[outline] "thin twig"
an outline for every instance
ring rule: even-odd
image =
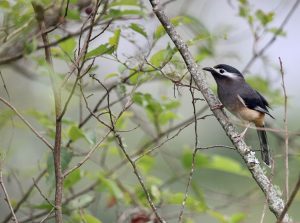
[[[289,196],[289,154],[289,138],[288,125],[287,106],[287,94],[285,84],[285,75],[281,58],[279,56],[280,69],[282,81],[282,85],[284,96],[284,120],[285,138],[285,148],[283,152],[284,154],[285,173],[285,198],[287,202],[287,200]]]
[[[283,219],[291,205],[300,188],[300,173],[298,179],[298,180],[291,194],[291,195],[288,200],[282,212],[278,218],[277,223],[282,223],[283,221]]]
[[[184,197],[179,215],[178,222],[181,223],[185,207],[186,202],[188,198],[188,193],[189,189],[192,179],[194,171],[195,162],[195,158],[198,146],[198,132],[197,127],[198,125],[196,111],[196,104],[195,106],[196,101],[194,95],[194,90],[196,90],[192,88],[193,80],[192,76],[191,78],[190,76],[190,85],[189,89],[191,96],[191,101],[193,109],[194,125],[194,135],[195,137],[193,159],[192,165],[189,176],[185,191]]]
[[[71,173],[83,165],[90,157],[97,148],[99,148],[100,144],[104,141],[111,132],[110,129],[99,142],[95,144],[93,148],[86,154],[86,156],[73,167],[65,171],[64,170],[63,177],[65,178]]]
[[[13,111],[16,113],[16,114],[24,123],[38,138],[46,144],[49,149],[53,150],[53,146],[36,130],[34,128],[21,114],[15,107],[6,100],[0,96],[0,101],[3,103]]]
[[[55,208],[55,205],[50,202],[50,201],[43,193],[37,184],[37,183],[34,178],[32,178],[33,182],[33,184],[37,190],[38,190],[40,194],[48,204]]]
[[[14,210],[12,206],[11,201],[9,197],[8,193],[4,184],[3,179],[2,166],[0,166],[0,184],[4,193],[4,197],[5,197],[4,199],[8,205],[11,212],[12,217],[14,222],[18,223],[18,220],[15,214]],[[2,165],[1,163],[0,165]]]
[[[27,190],[23,196],[16,204],[14,208],[14,212],[16,213],[24,202],[25,202],[31,193],[34,188],[34,184],[32,184]],[[37,176],[36,181],[36,182],[40,181],[42,177],[46,174],[47,170],[46,169],[43,171]],[[10,219],[12,216],[12,214],[11,213],[7,215],[2,222],[3,223],[7,223]]]

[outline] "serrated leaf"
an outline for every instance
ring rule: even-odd
[[[147,34],[144,29],[144,27],[140,25],[135,23],[131,23],[129,27],[130,28],[136,32],[142,35],[147,38]]]
[[[86,59],[92,58],[94,57],[98,57],[105,54],[112,54],[114,51],[115,47],[110,45],[107,42],[106,44],[102,44],[89,52],[86,55]]]

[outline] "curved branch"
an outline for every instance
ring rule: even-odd
[[[166,15],[162,8],[159,4],[159,0],[149,0],[152,6],[153,11],[180,53],[187,67],[187,68],[195,82],[196,85],[203,96],[207,102],[210,108],[236,149],[243,159],[252,175],[252,176],[266,196],[269,208],[273,212],[278,219],[281,214],[285,205],[283,200],[274,186],[267,177],[260,166],[254,152],[250,150],[250,149],[243,140],[235,140],[238,134],[232,124],[229,122],[227,117],[223,110],[219,109],[212,109],[217,107],[218,104],[220,104],[218,100],[209,87],[206,80],[203,75],[199,71],[199,67],[195,62],[190,52],[186,43],[182,39],[177,32]],[[291,220],[286,214],[282,222],[291,222]]]

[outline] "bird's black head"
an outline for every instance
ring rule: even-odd
[[[202,69],[208,71],[216,78],[222,78],[238,79],[243,78],[243,76],[240,71],[233,67],[229,65],[224,64],[220,64],[213,67],[206,67]]]

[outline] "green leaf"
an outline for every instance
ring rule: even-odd
[[[240,6],[239,9],[239,16],[244,17],[248,17],[249,15],[249,8],[246,6]]]
[[[147,38],[147,34],[144,29],[144,27],[139,24],[134,23],[130,23],[132,24],[128,27],[130,28],[136,32],[142,35]]]
[[[151,64],[156,67],[160,67],[164,65],[168,62],[170,61],[173,56],[177,51],[175,48],[172,49],[169,44],[166,49],[161,50],[155,53],[150,59]]]
[[[215,218],[216,219],[221,223],[228,223],[227,218],[226,220],[226,216],[225,216],[219,212],[211,209],[209,211],[208,209],[208,214]]]
[[[62,50],[70,56],[72,57],[76,46],[76,42],[75,38],[69,38],[68,40],[64,41],[61,43],[59,45]]]
[[[263,26],[265,26],[269,23],[273,21],[275,13],[274,15],[274,12],[272,12],[266,13],[259,9],[260,10],[257,10],[255,14],[257,18]]]
[[[85,138],[85,135],[83,131],[76,125],[72,125],[69,130],[68,133],[68,137],[73,141],[75,141],[81,138]]]
[[[196,168],[204,168],[221,171],[225,172],[242,176],[245,176],[250,177],[249,172],[242,168],[241,164],[238,162],[230,158],[225,157],[216,155],[213,156],[209,156],[205,154],[201,153],[198,152],[195,157],[195,161],[194,164]],[[183,165],[186,169],[190,169],[192,165],[192,159],[193,153],[191,149],[184,149],[183,155],[182,156],[182,160],[181,160]]]
[[[125,6],[123,5],[132,6],[139,6],[139,1],[137,0],[117,0],[113,1],[110,5],[111,6]]]
[[[119,19],[120,17],[136,15],[137,16],[143,16],[144,14],[145,13],[141,10],[122,10],[114,9],[110,9],[107,14],[107,15],[103,17],[106,19]]]
[[[64,181],[64,188],[67,189],[74,186],[75,184],[81,180],[82,176],[83,175],[81,170],[79,169],[77,169],[75,170],[69,174],[65,180]]]
[[[72,200],[70,203],[70,208],[75,209],[73,210],[78,209],[84,207],[85,207],[93,201],[94,198],[95,197],[89,194],[85,194],[81,196]],[[74,223],[72,220],[70,223]],[[81,221],[80,223],[82,223]]]
[[[48,173],[47,182],[49,182],[52,184],[54,184],[55,180],[55,174],[54,166],[53,155],[51,152],[48,156],[47,163],[47,171]],[[65,170],[68,166],[70,162],[72,159],[73,155],[69,150],[64,147],[62,147],[61,150],[61,164],[62,170]]]
[[[245,170],[247,169],[242,168],[241,164],[233,159],[222,156],[214,155],[216,156],[213,156],[209,163],[206,167],[207,168],[221,171],[238,175],[250,177],[249,172]]]
[[[117,128],[115,129],[121,130],[125,128],[128,121],[131,116],[132,118],[134,114],[132,112],[128,111],[124,111],[121,116],[120,116],[116,122],[115,126]]]
[[[278,36],[286,36],[286,32],[285,32],[280,28],[273,27],[273,28],[268,29],[268,31]]]
[[[92,215],[90,214],[84,213],[76,214],[78,213],[74,214],[73,214],[70,221],[68,222],[71,223],[75,223],[73,222],[78,223],[76,222],[81,223],[101,223],[103,222]]]
[[[120,36],[121,32],[121,31],[120,29],[116,29],[113,36],[110,38],[109,39],[109,44],[114,47],[114,50],[116,50],[118,46]]]
[[[105,54],[112,54],[114,51],[115,47],[110,45],[107,42],[106,44],[102,44],[96,48],[92,50],[86,54],[86,59],[92,58],[94,57],[98,57]]]
[[[119,200],[123,200],[124,196],[123,193],[118,186],[115,181],[112,180],[102,175],[99,176],[99,177],[102,184],[100,186],[101,190],[102,189],[104,188],[109,190],[111,194]]]
[[[192,159],[193,153],[191,148],[185,148],[183,151],[182,157],[181,160],[183,165],[186,169],[190,169],[192,165]],[[210,161],[208,156],[202,153],[200,153],[198,152],[195,157],[195,160],[194,165],[199,168],[204,167],[208,165]]]
[[[170,121],[178,118],[178,115],[175,113],[171,111],[167,110],[163,112],[159,115],[159,116],[158,120],[161,125],[164,125],[170,122]]]
[[[195,199],[192,195],[188,195],[186,202],[186,207],[191,210],[194,211],[200,212],[204,212],[206,209],[206,205],[202,203],[202,202],[197,199]],[[167,196],[167,202],[170,204],[174,204],[181,205],[184,199],[185,195],[184,193],[172,193]]]
[[[243,221],[246,217],[246,214],[244,213],[235,213],[237,214],[233,214],[230,219],[229,223],[239,223]]]
[[[193,22],[193,20],[187,16],[179,16],[175,17],[169,20],[171,21],[171,22],[175,27],[178,26],[186,24],[189,24]],[[165,35],[166,32],[165,31],[164,27],[161,25],[159,25],[154,33],[154,39],[156,39],[156,40],[160,38]]]
[[[10,8],[10,4],[9,1],[5,0],[1,0],[0,3],[0,8],[10,9],[8,8]]]
[[[137,163],[137,165],[138,169],[142,170],[144,173],[148,173],[153,167],[155,163],[155,159],[152,156],[146,155],[142,157]]]
[[[0,111],[0,129],[4,127],[5,126],[7,122],[11,122],[11,119],[16,115],[15,112],[9,109],[2,109],[4,110]]]
[[[110,73],[105,75],[105,79],[108,79],[119,76],[119,74],[117,73]]]
[[[49,210],[49,211],[54,207],[48,203],[42,203],[40,204],[34,205],[30,205],[31,208],[43,210]]]
[[[66,18],[70,20],[80,20],[80,11],[78,9],[74,9],[68,8],[68,12]]]

